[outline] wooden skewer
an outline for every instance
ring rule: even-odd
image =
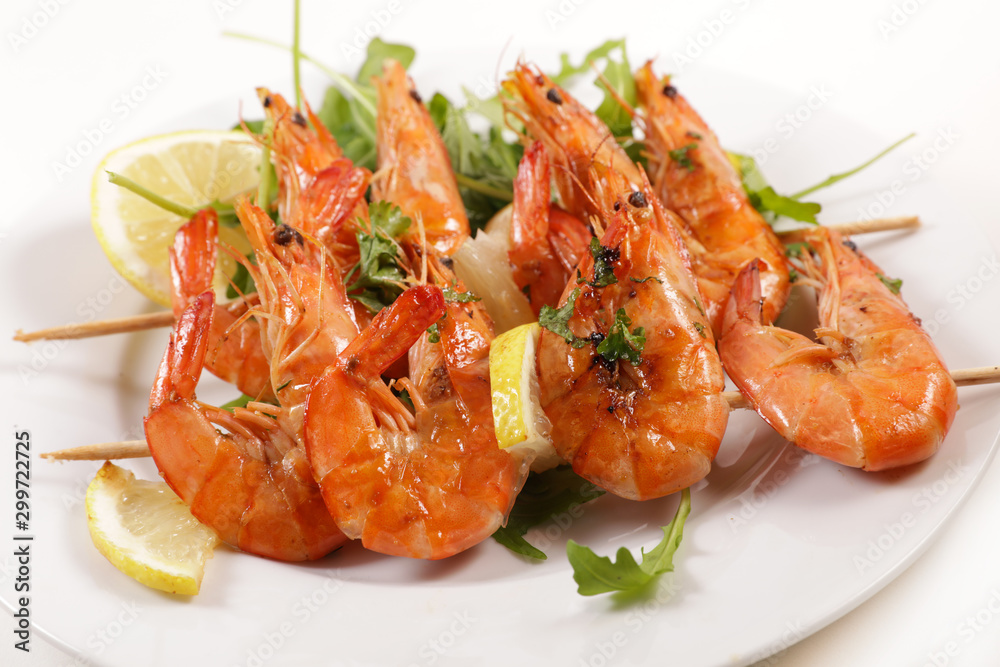
[[[132,440],[117,442],[99,443],[50,452],[42,453],[40,457],[49,460],[95,460],[137,458],[150,456],[146,440]]]
[[[40,457],[50,460],[96,460],[149,457],[147,443],[143,440],[95,444],[44,453]],[[952,377],[958,386],[968,386],[1000,382],[1000,365],[957,370],[952,372]],[[722,394],[732,410],[749,408],[747,401],[739,392],[722,392]]]
[[[822,226],[836,231],[843,235],[852,235],[885,231],[912,229],[920,226],[920,219],[916,216],[900,216],[894,217],[827,225]],[[778,236],[785,240],[790,237],[794,237],[811,228],[800,228],[778,232]]]
[[[27,343],[32,341],[58,339],[78,339],[117,333],[124,333],[172,325],[174,321],[173,313],[169,311],[164,311],[107,320],[65,325],[26,333],[19,329],[13,340]]]
[[[172,313],[167,311],[135,316],[77,324],[64,325],[31,332],[18,331],[13,338],[17,341],[26,343],[40,340],[77,339],[143,330],[173,325],[174,319]],[[912,228],[920,225],[919,217],[913,216],[904,216],[829,225],[829,227],[845,235]],[[780,232],[778,236],[790,241],[803,232],[802,228]]]

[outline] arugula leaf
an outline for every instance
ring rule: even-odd
[[[542,306],[539,316],[539,325],[562,337],[575,348],[580,350],[590,339],[576,337],[568,327],[568,322],[573,313],[576,301],[580,294],[580,288],[574,288],[564,305],[557,309],[547,305]]]
[[[335,86],[329,86],[326,91],[323,103],[317,113],[317,117],[332,134],[347,158],[357,165],[374,171],[376,167],[375,124],[374,116],[355,99],[344,94]]]
[[[660,543],[648,552],[642,549],[642,562],[638,564],[630,551],[624,547],[618,550],[615,563],[605,556],[598,556],[589,548],[570,540],[567,545],[567,556],[574,570],[574,579],[578,586],[578,593],[582,595],[594,595],[616,591],[636,592],[642,590],[662,574],[673,571],[673,558],[682,540],[684,524],[690,512],[690,489],[684,489],[674,519],[662,529],[664,536]]]
[[[450,158],[472,229],[481,229],[495,213],[513,200],[513,183],[524,147],[504,141],[501,129],[493,125],[485,136],[473,131],[469,123],[468,114],[473,106],[460,109],[441,93],[435,93],[428,105],[428,110],[440,133]]]
[[[248,403],[255,400],[254,397],[244,394],[241,395],[241,396],[226,403],[219,406],[221,408],[230,412],[233,412],[235,408],[245,408]]]
[[[590,71],[590,63],[606,59],[614,50],[620,50],[624,55],[625,47],[625,39],[613,40],[609,39],[583,56],[579,65],[573,65],[567,53],[560,54],[560,71],[550,77],[556,85],[564,86],[578,75]]]
[[[810,254],[814,251],[812,247],[808,242],[794,242],[786,245],[785,252],[786,257],[793,258],[797,258],[801,257],[803,253]]]
[[[415,58],[416,52],[412,47],[401,44],[395,44],[384,42],[380,37],[374,37],[367,45],[367,56],[359,71],[356,79],[360,84],[369,85],[372,78],[381,75],[384,61],[388,59],[397,60],[407,70]]]
[[[818,203],[801,202],[794,198],[778,194],[764,179],[755,160],[751,156],[728,152],[729,160],[740,173],[744,189],[752,206],[772,224],[777,217],[784,216],[796,220],[817,225],[816,215],[822,209]]]
[[[603,495],[604,491],[575,474],[570,466],[561,466],[544,472],[530,475],[509,514],[507,524],[496,531],[493,535],[494,540],[520,555],[541,560],[547,559],[546,554],[523,538],[529,529],[550,519],[565,520],[564,515],[569,514],[571,518],[579,516],[579,506]]]
[[[349,297],[361,303],[373,314],[392,303],[405,289],[404,281],[405,275],[399,264],[399,249],[394,237],[404,232],[411,225],[411,220],[402,214],[400,209],[387,202],[376,202],[369,205],[370,227],[368,231],[360,230],[356,232],[360,256],[359,261],[345,277],[346,290]]]
[[[636,85],[626,53],[623,39],[620,46],[621,58],[620,63],[609,58],[602,73],[604,80],[599,79],[596,83],[597,87],[605,91],[605,95],[601,103],[595,111],[596,115],[606,124],[615,137],[632,137],[632,117],[630,112],[620,103],[618,98],[622,99],[633,108],[637,105]]]
[[[897,141],[867,161],[856,167],[847,171],[832,175],[823,181],[790,196],[794,199],[799,199],[804,196],[816,191],[830,186],[857,173],[871,165],[902,144],[916,136],[915,132],[910,134]]]
[[[615,320],[604,339],[598,345],[596,350],[607,362],[612,363],[620,359],[627,359],[634,366],[641,364],[641,353],[646,341],[643,327],[638,327],[630,332],[628,327],[633,323],[623,308],[619,308],[615,316]]]
[[[355,164],[374,171],[376,167],[376,122],[375,115],[376,93],[370,78],[381,73],[384,61],[388,58],[395,58],[407,69],[415,57],[415,50],[406,45],[386,43],[376,36],[368,43],[366,59],[362,64],[356,79],[352,81],[341,75],[327,90],[317,116],[333,135],[346,156]]]
[[[243,263],[238,263],[236,270],[227,288],[226,294],[227,298],[233,299],[245,295],[256,293],[256,287],[253,277]],[[249,261],[254,262],[252,252],[246,256]]]
[[[880,280],[893,294],[897,295],[899,294],[903,283],[902,279],[892,279],[887,277],[880,273],[876,273],[876,275]]]

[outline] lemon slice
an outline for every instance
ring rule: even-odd
[[[551,425],[541,406],[539,398],[539,385],[535,361],[535,351],[540,335],[540,326],[536,322],[516,327],[496,337],[491,344],[489,359],[494,425],[499,446],[511,452],[534,457],[530,468],[535,472],[540,472],[556,466],[562,462],[552,445],[549,436]]]
[[[86,495],[87,522],[93,542],[100,552],[123,573],[150,587],[172,593],[195,595],[199,591],[206,559],[212,556],[219,539],[213,531],[197,521],[186,506],[165,483],[137,480],[134,474],[106,461],[89,486]]]
[[[229,202],[239,194],[256,189],[259,179],[260,148],[247,133],[223,131],[185,131],[148,138],[119,148],[106,156],[95,172],[91,195],[91,218],[97,238],[115,269],[127,280],[149,298],[164,306],[170,306],[170,278],[168,252],[176,231],[185,220],[108,181],[106,171],[121,174],[163,197],[186,206],[201,208],[215,201]],[[221,300],[229,280],[238,265],[227,252],[219,252],[214,285]],[[220,241],[231,244],[244,254],[250,250],[241,230],[220,226]]]

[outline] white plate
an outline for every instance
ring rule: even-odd
[[[287,565],[219,549],[207,572],[201,596],[187,600],[150,591],[117,572],[90,544],[81,500],[97,463],[49,464],[32,460],[32,616],[37,630],[96,664],[312,664],[375,665],[488,664],[629,665],[665,661],[687,665],[745,665],[780,650],[856,607],[912,562],[978,480],[992,456],[1000,420],[986,390],[961,389],[962,409],[942,450],[933,460],[896,473],[866,474],[807,456],[781,441],[754,414],[734,414],[714,471],[696,490],[676,573],[663,579],[657,595],[645,600],[579,597],[563,552],[568,537],[608,555],[623,544],[634,551],[654,544],[677,504],[674,498],[638,504],[603,496],[579,515],[527,535],[551,555],[545,563],[527,563],[491,541],[445,562],[417,562],[368,554],[353,546],[312,565]],[[141,418],[166,331],[105,339],[24,346],[3,340],[3,390],[13,429],[31,431],[34,453],[90,442],[141,437]],[[148,305],[113,273],[92,237],[86,211],[55,198],[27,217],[4,242],[3,283],[5,322],[23,329],[142,312]],[[989,241],[977,230],[946,218],[947,197],[918,178],[900,195],[928,224],[917,233],[858,239],[889,275],[904,278],[904,294],[915,313],[931,321],[938,305],[950,301],[949,322],[936,326],[935,340],[953,368],[987,364],[998,316],[987,308],[990,298],[953,302],[958,286],[996,298],[1000,285],[972,282]],[[794,96],[718,72],[684,80],[683,89],[732,149],[750,151],[776,132],[771,119],[803,102]],[[800,170],[823,175],[858,162],[886,144],[849,119],[819,114],[763,167],[774,183],[789,182]],[[825,221],[849,220],[905,171],[902,155],[838,188]],[[227,126],[236,114],[236,102],[227,101],[162,129]],[[433,75],[417,79],[422,92],[440,85],[454,91],[453,73]],[[13,558],[4,555],[3,603],[12,607]],[[227,400],[232,392],[209,382],[201,397]],[[156,475],[149,461],[128,464],[146,478]],[[461,66],[493,73],[493,59]],[[916,140],[910,153],[932,146],[930,137]],[[73,174],[78,190],[87,174]]]

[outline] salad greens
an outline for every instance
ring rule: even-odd
[[[369,229],[356,231],[360,259],[344,278],[345,288],[349,297],[359,302],[374,314],[391,304],[405,289],[405,274],[400,265],[399,247],[395,239],[408,229],[412,223],[411,219],[403,214],[400,208],[387,202],[374,202],[369,204]]]
[[[683,489],[681,500],[674,518],[667,526],[662,527],[664,539],[648,552],[642,549],[642,562],[637,562],[630,551],[624,547],[619,548],[614,563],[608,556],[598,556],[589,548],[570,540],[567,545],[567,556],[574,570],[574,579],[578,585],[578,593],[586,596],[610,592],[640,592],[661,575],[674,570],[673,558],[682,540],[684,524],[691,510],[690,489]]]
[[[603,490],[576,475],[569,466],[561,466],[544,472],[530,475],[520,493],[509,515],[507,524],[496,531],[493,536],[496,541],[522,556],[539,560],[546,560],[546,554],[523,538],[528,530],[544,522],[554,520],[561,531],[582,514],[580,506],[604,494]]]

